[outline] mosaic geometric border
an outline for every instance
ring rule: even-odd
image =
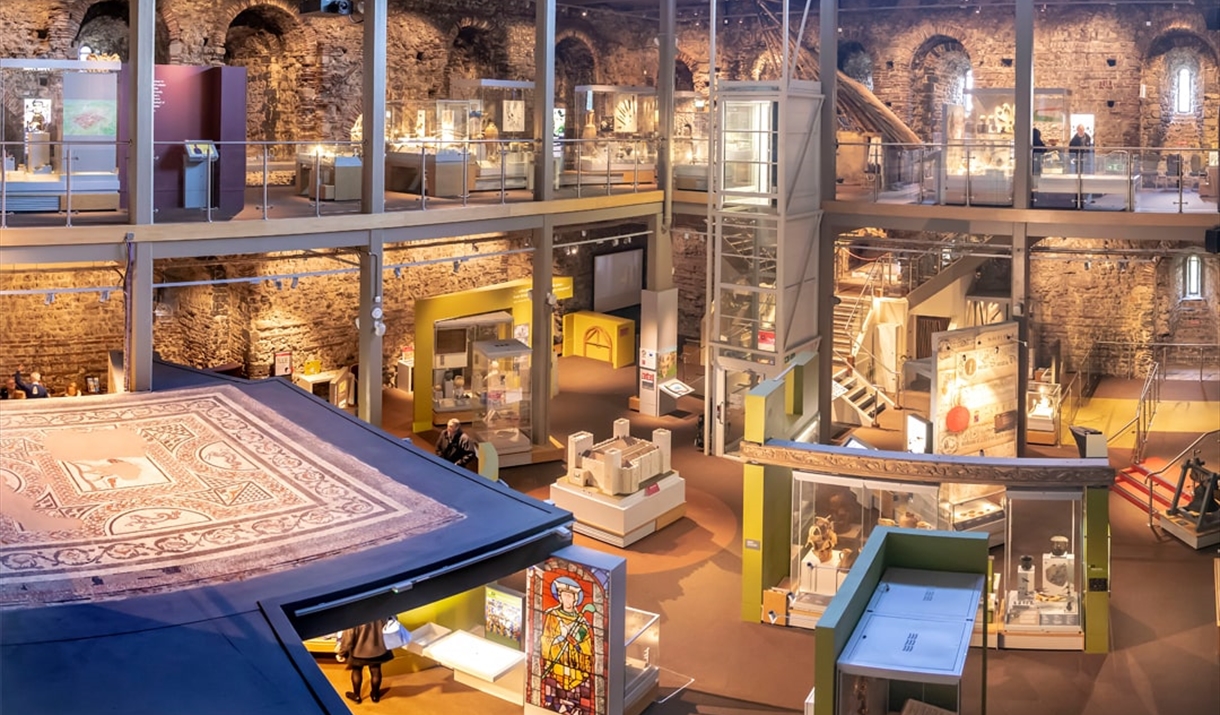
[[[0,413],[0,608],[100,600],[236,580],[426,532],[465,517],[461,514],[395,481],[352,456],[333,447],[230,385],[84,398],[6,402]]]

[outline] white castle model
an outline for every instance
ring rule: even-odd
[[[579,432],[569,436],[567,460],[568,472],[566,478],[570,483],[581,486],[591,486],[608,495],[625,495],[638,491],[641,483],[653,477],[667,473],[671,470],[671,432],[660,427],[652,432],[652,442],[630,436],[630,422],[626,419],[616,419],[613,425],[613,437],[598,444],[593,443],[593,435],[588,432]]]

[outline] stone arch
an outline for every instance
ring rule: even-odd
[[[708,68],[708,61],[700,59],[681,49],[678,49],[675,56],[676,66],[684,67],[690,73],[692,81],[692,89],[696,91],[706,91],[709,83]]]
[[[873,88],[873,58],[861,42],[852,40],[840,43],[838,49],[837,66],[838,70],[867,87],[871,92]]]
[[[1220,66],[1220,57],[1210,42],[1191,28],[1173,27],[1162,32],[1150,42],[1140,69],[1140,82],[1146,89],[1140,101],[1139,141],[1140,146],[1201,147],[1213,146],[1220,124]],[[1190,70],[1192,82],[1192,107],[1189,113],[1176,112],[1175,79],[1182,68]],[[1191,156],[1182,156],[1181,160],[1189,167]]]
[[[572,137],[579,136],[581,128],[575,124],[583,114],[582,108],[577,106],[576,86],[597,83],[600,76],[597,57],[593,49],[594,45],[587,35],[578,31],[570,30],[557,37],[555,51],[556,63],[555,89],[556,93],[556,106],[562,105],[567,111],[565,126],[565,136]]]
[[[317,138],[317,133],[308,131],[318,110],[301,101],[301,88],[316,85],[315,70],[308,69],[300,59],[313,53],[312,33],[284,3],[277,0],[254,2],[243,0],[226,6],[221,15],[227,22],[218,25],[222,36],[214,47],[224,47],[223,63],[227,65],[244,67],[246,71],[247,117],[247,136],[250,141],[276,141],[289,142]],[[296,153],[289,144],[271,146],[273,156],[283,159]]]
[[[84,26],[96,17],[105,16],[120,18],[126,29],[128,14],[128,0],[70,0],[66,5],[67,12],[55,16],[48,34],[52,47],[66,58],[75,59],[81,33]],[[168,49],[171,43],[181,42],[181,26],[174,11],[169,8],[158,8],[155,14],[154,56],[157,63],[166,63],[170,59]],[[126,62],[127,56],[126,34],[121,39],[120,57]]]
[[[208,38],[208,44],[214,47],[223,47],[228,30],[234,20],[244,11],[261,6],[280,10],[292,27],[293,34],[300,34],[299,43],[306,47],[315,47],[319,44],[317,34],[310,23],[302,22],[298,17],[299,5],[293,0],[233,0],[219,10]]]
[[[448,36],[448,56],[443,81],[445,96],[453,96],[449,89],[449,80],[456,76],[471,79],[498,79],[504,77],[509,71],[511,65],[506,34],[486,20],[473,17],[465,17],[453,24]]]
[[[941,135],[945,104],[965,105],[964,93],[972,65],[970,55],[962,43],[954,37],[939,33],[929,33],[912,54],[910,69],[911,114],[906,122],[914,131],[926,140],[932,140]]]

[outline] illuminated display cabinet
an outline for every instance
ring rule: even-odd
[[[531,349],[518,339],[493,340],[473,343],[472,389],[475,399],[474,433],[480,441],[490,442],[500,455],[529,451],[531,447],[531,390],[530,381]]]
[[[1003,646],[1016,648],[1063,649],[1083,648],[1082,591],[1083,490],[1040,490],[1008,489],[1008,531],[1004,569],[1006,589],[1003,605]]]
[[[476,391],[473,395],[471,385],[473,356],[472,351],[474,345],[481,341],[504,340],[510,335],[513,318],[510,313],[499,311],[449,320],[437,321],[434,325],[435,345],[432,376],[433,410],[437,424],[443,424],[452,416],[469,422],[474,416],[474,410],[478,396]]]

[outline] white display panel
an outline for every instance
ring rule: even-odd
[[[640,304],[643,285],[644,257],[643,249],[629,250],[595,256],[594,263],[594,310],[603,313]]]

